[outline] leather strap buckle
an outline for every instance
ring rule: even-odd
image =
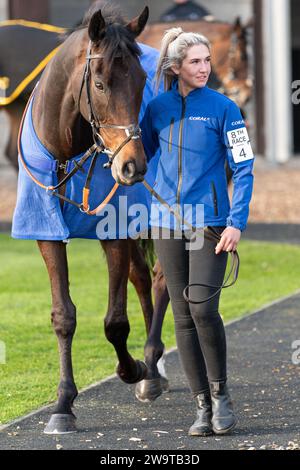
[[[64,174],[66,175],[68,174],[68,170],[69,160],[68,160],[64,163],[60,163],[57,159],[56,162],[56,166],[55,170],[56,174],[59,170],[64,170]]]

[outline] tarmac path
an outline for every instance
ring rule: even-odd
[[[145,404],[138,402],[134,396],[134,387],[122,383],[117,377],[113,377],[80,393],[76,401],[75,413],[77,417],[78,433],[60,436],[48,436],[43,434],[44,427],[51,414],[51,408],[44,408],[4,428],[0,434],[0,449],[54,449],[151,450],[177,450],[226,449],[243,450],[266,449],[300,449],[300,293],[297,293],[239,320],[226,325],[228,348],[229,376],[229,384],[238,420],[237,426],[231,435],[200,438],[187,436],[187,432],[195,417],[195,406],[190,397],[189,391],[178,361],[177,351],[173,350],[167,355],[166,366],[172,392],[164,394],[153,403]]]

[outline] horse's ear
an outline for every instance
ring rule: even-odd
[[[126,27],[129,31],[133,33],[134,37],[136,37],[140,35],[144,28],[148,20],[149,16],[149,9],[147,5],[139,16],[131,20],[126,26]]]
[[[243,28],[241,20],[241,19],[238,15],[238,18],[237,16],[234,22],[234,29],[235,31],[239,31],[240,29],[240,32]]]
[[[101,37],[102,36],[106,26],[105,21],[102,15],[101,10],[98,10],[98,11],[94,13],[89,23],[88,32],[90,38],[92,42],[98,42]]]

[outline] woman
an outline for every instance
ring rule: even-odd
[[[148,160],[156,156],[158,163],[155,190],[168,204],[183,210],[185,204],[203,207],[204,224],[221,237],[217,244],[212,237],[205,238],[202,249],[186,250],[187,238],[183,231],[180,239],[172,233],[168,240],[162,237],[154,240],[155,248],[165,276],[173,310],[177,342],[180,358],[193,396],[197,405],[197,418],[189,430],[189,435],[204,436],[212,434],[226,434],[234,428],[236,420],[227,386],[226,341],[224,326],[218,310],[219,294],[204,303],[190,303],[184,300],[183,291],[188,284],[205,284],[211,286],[221,286],[224,279],[228,253],[236,249],[242,233],[246,226],[253,184],[253,155],[242,116],[237,106],[228,98],[206,86],[211,71],[210,54],[210,45],[207,39],[199,34],[183,32],[181,28],[174,28],[167,31],[163,39],[157,74],[158,83],[163,75],[166,92],[157,97],[149,103],[142,124],[143,140]],[[217,291],[212,288],[197,285],[189,288],[189,298],[194,299],[207,298]],[[234,188],[231,209],[229,201],[224,166],[226,159],[233,173]],[[158,216],[151,214],[151,227],[168,227]],[[199,222],[192,211],[192,225],[200,228]],[[159,206],[158,200],[153,200],[152,207]],[[168,228],[175,229],[175,223]]]

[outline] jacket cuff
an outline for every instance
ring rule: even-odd
[[[228,217],[226,221],[226,226],[229,227],[229,226],[232,227],[239,229],[242,233],[246,228],[246,224],[242,224],[237,221],[233,221],[231,217]]]

